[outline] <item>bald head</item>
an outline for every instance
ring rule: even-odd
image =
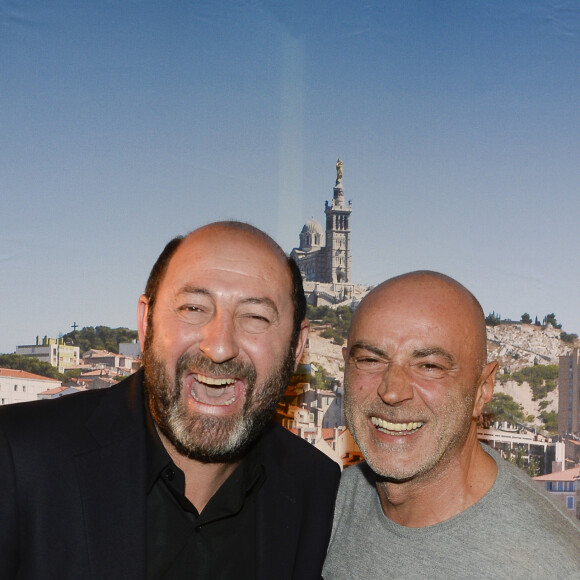
[[[379,312],[390,312],[400,315],[399,324],[408,324],[412,320],[421,320],[422,324],[431,323],[463,340],[465,345],[469,347],[470,357],[475,367],[480,370],[487,362],[486,324],[484,314],[480,304],[471,292],[456,280],[442,273],[424,270],[407,273],[387,280],[376,287],[363,299],[354,314],[351,330],[360,326],[361,319],[365,318],[366,324],[371,324]]]
[[[286,265],[287,257],[281,247],[266,233],[253,225],[243,222],[232,220],[213,222],[190,232],[183,240],[192,242],[197,239],[205,237],[220,237],[222,236],[241,239],[252,239],[259,242],[262,247],[271,251],[280,260],[283,265]]]

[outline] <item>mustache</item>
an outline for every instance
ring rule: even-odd
[[[216,363],[207,357],[202,353],[197,353],[193,354],[184,354],[179,357],[176,367],[177,373],[177,377],[182,376],[185,372],[192,371],[217,375],[224,375],[233,377],[244,380],[249,384],[253,384],[256,379],[256,371],[254,365],[250,362],[245,362],[233,360],[224,361],[223,363]]]

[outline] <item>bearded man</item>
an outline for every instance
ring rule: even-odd
[[[339,472],[338,466],[306,443],[269,420],[300,358],[308,335],[302,279],[296,266],[270,237],[254,227],[237,222],[217,222],[170,241],[156,262],[138,304],[138,329],[143,351],[143,369],[113,388],[49,401],[6,406],[0,410],[0,578],[37,579],[238,578],[319,578],[328,541]]]

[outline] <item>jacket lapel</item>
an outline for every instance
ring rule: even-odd
[[[280,580],[292,578],[292,574],[299,535],[299,527],[302,516],[301,511],[302,507],[293,488],[294,479],[287,474],[276,472],[267,474],[267,481],[264,485],[263,494],[258,506],[258,580],[270,580],[274,578]]]
[[[95,440],[95,448],[75,457],[86,525],[86,538],[92,578],[112,580],[142,580],[146,574],[146,501],[145,492],[146,454],[141,373],[137,373],[127,380],[127,389],[112,387],[96,408],[87,425]]]
[[[267,466],[265,482],[259,492],[257,526],[258,580],[285,580],[293,578],[293,573],[300,534],[299,530],[302,519],[303,503],[300,499],[300,486],[293,474],[285,468],[288,450],[285,446],[278,444],[276,436],[271,427],[267,427],[262,436],[261,443],[263,459]]]

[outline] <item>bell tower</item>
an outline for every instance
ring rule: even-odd
[[[333,198],[331,203],[325,202],[326,226],[326,248],[325,281],[333,283],[352,283],[350,241],[350,215],[352,211],[352,204],[350,200],[346,205],[342,181],[342,173],[343,163],[339,158],[336,165],[337,177],[333,192]]]

